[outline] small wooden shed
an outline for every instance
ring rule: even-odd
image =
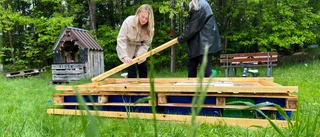
[[[98,75],[104,73],[104,60],[103,49],[90,35],[87,30],[82,29],[68,26],[67,25],[61,33],[59,37],[53,47],[53,56],[52,73],[52,77],[53,81],[70,81],[79,80],[83,78],[90,78]]]

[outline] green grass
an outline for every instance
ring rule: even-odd
[[[303,49],[303,52],[312,53],[320,53],[320,47],[316,47],[318,48],[307,48]]]
[[[55,136],[85,136],[91,133],[96,133],[101,136],[113,136],[117,137],[128,136],[155,136],[154,121],[134,118],[126,119],[122,119],[104,118],[92,116],[72,116],[52,115],[46,114],[46,109],[55,107],[53,104],[53,94],[57,93],[54,86],[49,84],[51,77],[50,70],[34,77],[10,79],[5,78],[4,73],[0,77],[0,135],[6,137],[21,136],[32,137]],[[294,120],[298,120],[297,124],[288,129],[281,129],[286,136],[320,136],[320,120],[316,119],[320,111],[320,60],[313,60],[293,64],[288,63],[284,65],[280,65],[273,68],[273,74],[276,83],[286,86],[299,86],[299,111],[293,114]],[[196,135],[200,137],[215,136],[231,137],[234,136],[280,136],[278,132],[273,128],[257,128],[253,127],[246,129],[246,128],[222,125],[201,124],[196,127]],[[182,137],[190,135],[189,130],[191,129],[190,124],[182,123],[178,123],[167,121],[159,121],[156,123],[158,136],[165,137]],[[172,74],[165,70],[154,72],[154,78],[165,77],[187,77],[186,70],[179,71]],[[214,67],[218,72],[218,77],[224,77],[224,69]],[[88,79],[70,83],[73,85],[92,82]],[[259,68],[260,76],[265,76],[263,72],[264,68]],[[111,77],[120,77],[119,73]],[[314,124],[317,129],[312,129]]]

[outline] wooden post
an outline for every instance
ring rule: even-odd
[[[298,98],[287,98],[286,101],[286,108],[291,109],[297,109],[297,104]]]
[[[56,95],[54,95],[54,104],[59,104],[64,103],[64,96]]]
[[[216,100],[216,105],[219,106],[225,106],[226,100],[226,98],[224,97],[217,97]]]
[[[108,102],[108,96],[102,95],[104,96],[98,96],[98,102],[102,104],[104,104]]]
[[[158,104],[166,104],[167,102],[167,96],[164,94],[159,93],[161,94],[159,94],[158,92]]]

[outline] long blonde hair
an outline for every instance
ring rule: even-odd
[[[192,0],[192,5],[193,3],[194,10],[199,10],[199,7],[198,0]],[[191,9],[191,4],[190,6],[190,11]]]
[[[154,16],[152,7],[148,4],[144,4],[140,6],[137,10],[135,14],[136,18],[135,16],[134,26],[135,25],[138,32],[142,29],[142,26],[140,25],[139,24],[138,14],[141,12],[148,12],[149,14],[148,21],[146,25],[148,35],[151,36],[155,35],[154,34]]]

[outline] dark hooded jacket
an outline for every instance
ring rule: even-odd
[[[204,54],[206,44],[207,46],[208,44],[209,48],[208,53],[213,53],[218,51],[221,50],[221,41],[219,32],[217,26],[216,20],[214,15],[210,6],[206,0],[199,0],[199,9],[194,11],[194,7],[192,3],[190,3],[190,8],[186,26],[184,31],[178,38],[178,42],[181,43],[187,42],[188,50],[188,56],[189,58],[193,58]]]

